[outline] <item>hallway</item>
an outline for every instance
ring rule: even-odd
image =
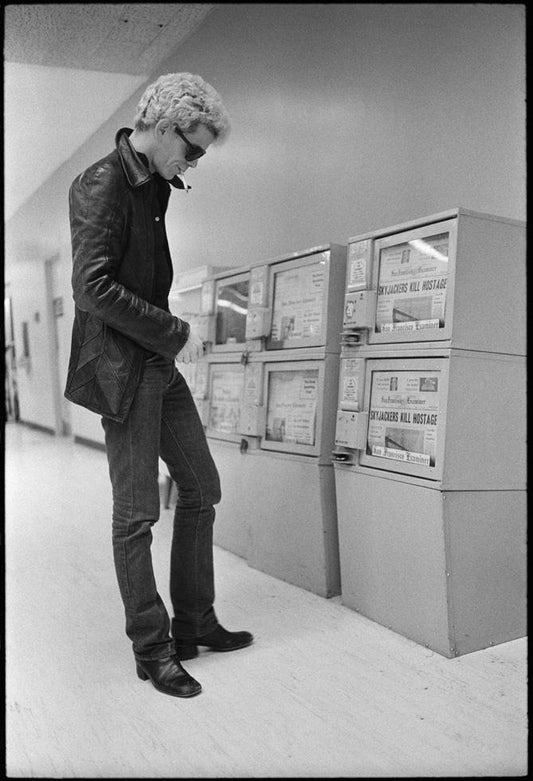
[[[111,495],[105,453],[10,422],[6,427],[6,629],[7,773],[8,777],[89,778],[375,777],[518,776],[527,774],[526,664],[528,647],[525,638],[450,660],[410,641],[342,606],[339,598],[327,600],[261,573],[227,551],[215,548],[218,617],[229,630],[250,629],[257,638],[253,646],[231,654],[203,653],[183,666],[204,685],[202,695],[189,700],[166,697],[136,677],[113,566],[110,533]],[[163,510],[154,532],[153,557],[160,591],[167,605],[168,557],[172,510]]]

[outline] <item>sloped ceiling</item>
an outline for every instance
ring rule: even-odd
[[[216,5],[200,3],[83,4],[30,4],[8,5],[5,9],[4,72],[4,159],[5,219],[9,219],[43,182],[66,160],[144,83],[157,72],[159,64],[173,53],[197,28]]]

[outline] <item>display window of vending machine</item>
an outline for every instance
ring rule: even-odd
[[[271,331],[266,345],[268,350],[274,350],[320,346],[325,344],[327,324],[328,285],[330,278],[328,272],[329,252],[320,252],[274,265],[271,270],[271,290],[272,310]]]
[[[208,368],[208,400],[206,426],[206,432],[209,437],[217,438],[240,443],[241,438],[240,431],[240,419],[242,404],[244,373],[244,366],[240,363],[209,363]]]
[[[364,447],[360,455],[359,464],[371,467],[401,472],[432,480],[442,480],[449,371],[448,361],[444,359],[396,360],[368,360],[369,380],[365,387],[365,399],[364,406],[368,411],[368,422]]]
[[[245,333],[248,308],[248,299],[250,275],[249,270],[245,272],[217,279],[215,285],[215,301],[214,305],[215,327],[215,335],[213,346],[213,352],[231,352],[243,350],[246,339]]]
[[[289,364],[282,362],[265,364],[265,380],[266,386],[265,395],[267,400],[265,432],[262,444],[262,449],[313,455],[317,455],[320,451],[319,435],[322,410],[319,400],[323,387],[324,363],[315,361],[299,361]]]

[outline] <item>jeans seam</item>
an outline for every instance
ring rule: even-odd
[[[128,439],[130,468],[128,469],[130,480],[129,488],[130,490],[130,508],[128,524],[128,533],[131,526],[133,519],[134,496],[133,493],[133,458],[132,435],[131,426],[128,421]],[[128,600],[131,601],[132,597],[130,582],[130,575],[127,561],[128,559],[126,547],[127,543],[128,535],[126,535],[122,542],[121,548],[123,557],[125,576],[128,592]]]

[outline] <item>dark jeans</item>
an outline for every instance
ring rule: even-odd
[[[166,462],[170,475],[178,487],[170,557],[170,597],[173,609],[172,636],[188,639],[207,634],[218,625],[214,610],[213,534],[214,506],[221,499],[219,478],[194,401],[185,380],[173,364],[158,355],[147,360],[130,413],[123,424],[102,417],[113,495],[113,516],[112,533],[115,567],[126,616],[126,632],[132,643],[135,656],[140,659],[158,659],[167,657],[174,653],[169,616],[156,587],[151,556],[152,526],[160,518],[160,500],[158,478],[160,456]]]

